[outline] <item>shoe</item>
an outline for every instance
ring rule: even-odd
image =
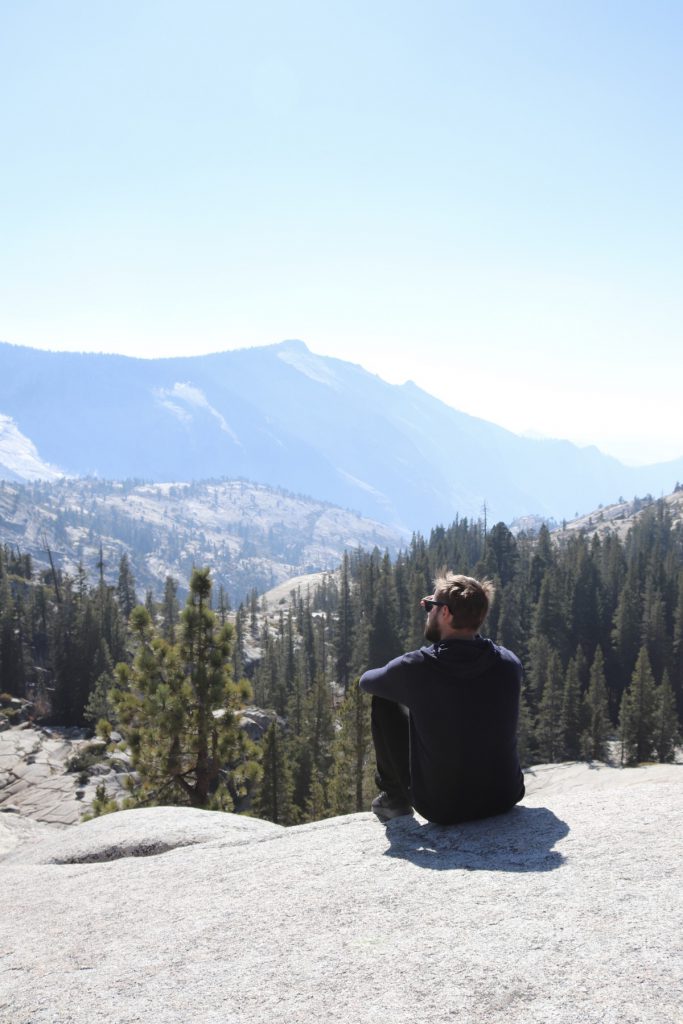
[[[372,801],[371,808],[380,821],[385,822],[397,817],[409,815],[412,816],[413,812],[413,808],[405,801],[403,797],[391,797],[383,791]]]

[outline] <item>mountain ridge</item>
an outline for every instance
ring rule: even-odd
[[[358,365],[313,353],[302,341],[292,340],[258,348],[246,348],[207,355],[145,359],[89,353],[52,353],[0,343],[0,414],[10,417],[44,462],[77,476],[93,475],[107,479],[181,480],[242,477],[317,497],[402,529],[428,531],[435,523],[452,521],[456,515],[478,516],[485,503],[493,519],[505,521],[531,513],[561,520],[615,500],[616,495],[669,492],[683,475],[683,460],[632,468],[590,446],[582,449],[564,440],[522,438],[502,427],[452,408],[411,383],[392,385]]]
[[[156,483],[106,481],[81,478],[25,485],[0,481],[0,543],[18,546],[39,568],[49,568],[48,552],[57,567],[74,576],[80,563],[93,583],[97,580],[101,560],[106,582],[116,584],[121,556],[127,554],[140,596],[149,588],[160,598],[168,575],[176,579],[183,596],[194,565],[211,565],[216,592],[221,585],[232,602],[238,602],[254,589],[262,591],[297,576],[337,568],[345,550],[359,546],[396,552],[407,536],[389,527],[332,504],[243,480]]]

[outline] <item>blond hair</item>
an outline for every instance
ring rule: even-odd
[[[484,621],[495,596],[495,586],[489,579],[479,581],[474,578],[449,572],[445,572],[434,580],[434,595],[435,599],[446,603],[451,614],[453,629],[478,629]]]

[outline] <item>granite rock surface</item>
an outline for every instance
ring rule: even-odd
[[[0,814],[0,833],[15,835],[0,863],[3,912],[0,916],[0,1019],[5,1024],[135,1024],[270,1024],[324,1021],[348,1024],[445,1024],[682,1024],[683,968],[681,953],[682,769],[679,765],[623,769],[571,764],[539,767],[529,773],[525,802],[504,816],[452,827],[435,826],[409,816],[381,826],[371,814],[356,814],[289,829],[235,815],[167,808],[121,812],[64,830],[25,832],[16,840],[17,814]]]
[[[0,811],[12,811],[39,822],[62,827],[79,823],[90,809],[99,784],[103,784],[108,798],[124,799],[127,794],[124,781],[130,772],[130,760],[126,752],[107,753],[104,742],[85,738],[84,730],[56,727],[40,728],[26,724],[0,732]],[[83,781],[78,772],[68,771],[69,762],[87,749],[99,746],[101,750],[101,762],[90,765]]]

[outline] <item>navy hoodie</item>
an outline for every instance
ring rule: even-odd
[[[517,751],[517,730],[522,673],[522,665],[513,653],[478,635],[472,640],[451,639],[402,655],[381,668],[367,671],[360,679],[360,688],[374,695],[406,705],[410,713],[410,754],[412,803],[416,810],[430,821],[446,824],[493,815],[507,810],[524,797],[524,784]]]

